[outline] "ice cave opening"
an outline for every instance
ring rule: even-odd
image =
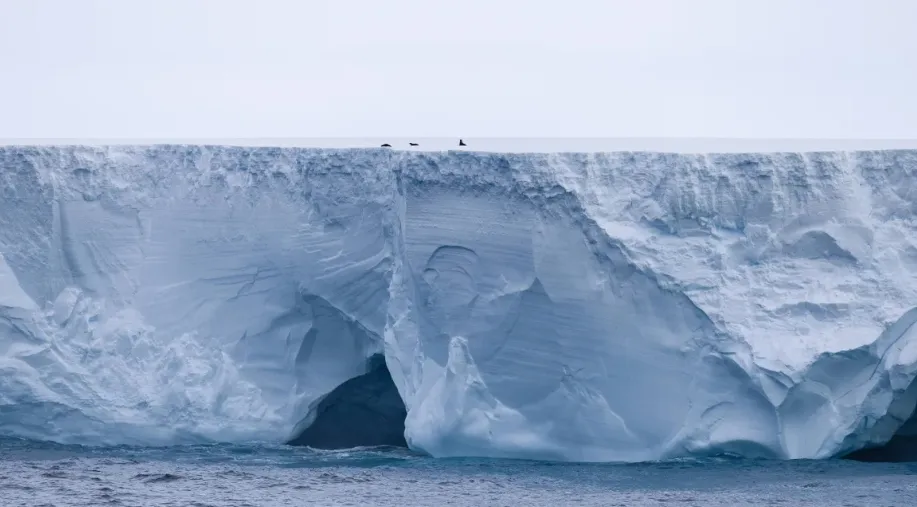
[[[881,446],[857,450],[844,456],[845,459],[868,462],[917,462],[917,410],[915,410],[907,420],[887,443]]]
[[[406,408],[393,381],[382,353],[369,357],[367,373],[348,380],[314,403],[305,417],[299,424],[288,444],[306,446],[318,449],[341,449],[365,446],[385,446],[408,447],[404,435],[405,430]]]

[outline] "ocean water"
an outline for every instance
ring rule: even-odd
[[[491,459],[434,459],[401,449],[383,448],[326,451],[262,444],[232,445],[220,444],[153,448],[68,446],[14,439],[0,440],[0,506],[269,506],[304,505],[351,506],[440,505],[559,506],[563,505],[642,506],[666,505],[695,506],[779,505],[784,506],[917,506],[917,464],[876,464],[839,460],[817,461],[778,461],[713,458],[634,464],[577,464]]]

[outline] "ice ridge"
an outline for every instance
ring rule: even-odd
[[[917,152],[906,150],[814,153],[678,154],[633,152],[534,154],[160,145],[96,147],[0,147],[0,434],[78,443],[170,443],[207,440],[289,439],[336,388],[370,373],[368,359],[380,353],[405,408],[404,439],[411,448],[437,456],[525,457],[583,461],[634,461],[716,453],[783,458],[826,458],[884,444],[910,431],[917,395],[917,234]]]

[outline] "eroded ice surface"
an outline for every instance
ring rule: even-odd
[[[381,352],[407,411],[404,435],[409,446],[436,456],[503,456],[577,460],[643,460],[712,452],[788,458],[825,458],[888,441],[915,410],[917,364],[917,234],[917,151],[693,155],[642,153],[578,154],[514,154],[193,146],[117,147],[0,147],[0,433],[70,442],[163,443],[190,440],[286,439],[320,399],[345,382],[367,372],[367,358]]]

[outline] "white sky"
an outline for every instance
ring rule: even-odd
[[[917,0],[395,0],[0,0],[0,138],[190,138],[407,136],[856,138],[917,138]]]

